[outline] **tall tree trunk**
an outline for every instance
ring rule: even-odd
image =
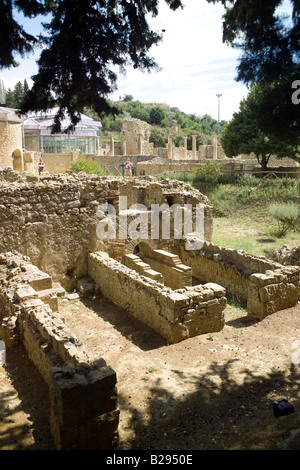
[[[265,171],[268,169],[269,168],[267,168],[270,156],[270,155],[261,154],[263,155],[259,155],[261,156],[256,155],[258,162],[260,165],[262,170]]]

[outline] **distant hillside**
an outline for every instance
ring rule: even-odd
[[[112,133],[118,140],[123,120],[128,117],[139,119],[146,122],[151,125],[152,129],[150,140],[157,147],[165,146],[167,142],[169,133],[172,135],[173,141],[176,146],[182,146],[184,142],[184,137],[187,136],[187,141],[188,149],[192,149],[192,134],[196,136],[196,140],[197,146],[206,143],[211,144],[211,136],[217,134],[218,130],[218,122],[209,115],[197,116],[194,114],[187,114],[176,107],[171,107],[165,103],[143,103],[135,99],[130,95],[126,95],[121,99],[112,103],[119,111],[119,115],[115,118],[108,116],[102,117],[103,133],[103,138],[104,142],[109,139]],[[101,119],[90,111],[86,109],[84,113],[96,119]],[[220,126],[221,133],[226,122],[221,120]],[[174,121],[178,122],[176,129]]]

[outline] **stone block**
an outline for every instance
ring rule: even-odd
[[[207,283],[203,286],[206,287],[212,290],[213,291],[215,296],[218,297],[225,297],[226,293],[226,289],[218,284],[214,283]]]
[[[77,285],[79,292],[84,296],[93,294],[95,290],[95,285],[94,281],[90,278],[89,277],[85,277],[78,280]]]
[[[37,272],[32,272],[34,273],[29,274],[27,278],[30,286],[37,291],[41,291],[43,290],[52,288],[52,280],[50,276],[48,274],[41,272],[35,273]]]
[[[51,289],[47,289],[39,291],[38,292],[38,298],[44,302],[45,304],[49,305],[52,311],[57,313],[59,309],[58,304],[58,298],[56,294],[56,289],[54,288],[49,288]]]
[[[29,285],[23,285],[25,286],[20,286],[15,289],[15,296],[20,302],[24,302],[26,300],[37,298],[38,298],[37,292]]]

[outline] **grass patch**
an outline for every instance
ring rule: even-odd
[[[243,250],[254,255],[269,257],[272,251],[277,250],[285,244],[289,245],[291,248],[299,244],[300,240],[299,225],[283,234],[278,231],[278,221],[271,215],[270,208],[271,204],[293,204],[300,209],[300,180],[289,178],[280,178],[234,177],[221,174],[217,182],[212,183],[204,180],[203,176],[189,173],[170,173],[159,178],[167,177],[177,179],[190,184],[208,197],[210,202],[218,213],[222,213],[224,217],[214,217],[212,243],[234,249]]]
[[[214,217],[212,242],[218,245],[245,251],[253,255],[269,257],[274,250],[277,250],[285,244],[289,245],[290,248],[299,245],[299,232],[290,231],[283,236],[278,236],[277,224],[273,219],[269,217],[253,220],[247,216],[243,218],[240,213],[240,217]]]
[[[283,203],[300,205],[300,181],[295,179],[288,178],[276,179],[266,178],[242,177],[233,179],[231,178],[226,183],[226,177],[222,177],[220,182],[214,185],[195,180],[193,182],[193,186],[208,197],[212,205],[217,209],[229,215],[242,213],[243,215],[248,214],[255,218],[265,216],[269,211],[270,204],[275,203]],[[255,206],[255,211],[252,210]]]
[[[242,311],[246,311],[247,309],[247,300],[245,299],[243,299],[233,294],[227,293],[227,300],[228,304],[237,309]]]

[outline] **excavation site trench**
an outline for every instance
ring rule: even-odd
[[[300,305],[279,311],[258,322],[249,319],[245,310],[228,303],[225,312],[225,326],[221,331],[189,338],[176,344],[170,344],[151,329],[103,297],[94,295],[70,300],[59,298],[59,310],[66,323],[94,356],[103,358],[116,371],[117,377],[118,405],[120,412],[118,450],[275,450],[300,448],[300,395],[299,391],[300,323]],[[19,345],[7,351],[6,364],[0,367],[1,398],[0,413],[0,450],[26,449],[54,450],[50,430],[48,389],[27,356],[26,351]],[[294,413],[276,418],[273,413],[273,402],[286,396],[294,409]]]

